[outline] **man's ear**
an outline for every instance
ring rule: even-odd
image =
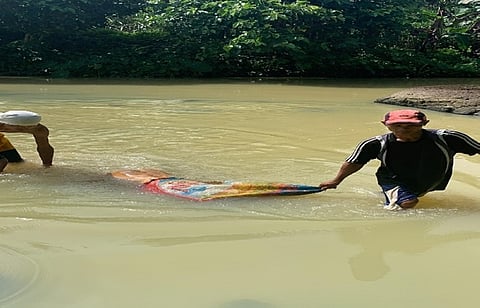
[[[386,121],[379,121],[390,131],[392,131],[390,127],[384,122]]]

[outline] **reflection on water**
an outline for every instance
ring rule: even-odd
[[[476,285],[479,235],[478,219],[480,184],[480,157],[458,156],[455,173],[447,191],[428,194],[414,211],[389,212],[382,209],[383,200],[373,176],[378,164],[373,162],[348,179],[336,190],[306,196],[232,199],[200,203],[141,192],[135,184],[113,178],[108,174],[117,169],[158,168],[176,176],[201,180],[234,180],[287,182],[314,185],[333,176],[343,160],[361,139],[385,132],[378,120],[393,106],[372,104],[373,100],[412,85],[415,81],[361,82],[356,83],[325,81],[288,83],[208,82],[173,82],[78,84],[67,82],[16,83],[11,81],[0,85],[0,110],[25,109],[40,113],[51,132],[51,140],[56,149],[55,165],[47,170],[40,166],[31,136],[12,134],[7,135],[27,160],[24,164],[10,165],[0,176],[0,265],[0,304],[11,307],[242,307],[326,307],[375,306],[383,301],[377,297],[382,293],[390,307],[405,307],[404,298],[397,296],[399,288],[422,307],[448,307],[448,302],[470,307],[470,285]],[[479,141],[477,118],[428,111],[431,128],[451,128],[466,132]]]

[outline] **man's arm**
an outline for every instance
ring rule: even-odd
[[[48,135],[49,137],[49,132],[48,128],[40,124],[39,123],[33,133],[34,138],[37,145],[37,151],[42,161],[44,166],[51,166],[53,162],[54,148],[50,145]]]
[[[325,189],[335,189],[345,178],[354,173],[360,170],[364,165],[365,164],[358,164],[346,162],[344,162],[340,168],[340,169],[337,174],[336,177],[331,180],[323,182],[319,185],[320,188]]]
[[[41,124],[39,124],[32,126],[26,126],[12,125],[0,123],[0,131],[4,132],[15,133],[29,133],[33,135],[37,146],[37,151],[42,161],[44,166],[51,166],[53,161],[54,152],[54,148],[50,145],[48,135],[49,137],[49,131],[47,127]]]
[[[458,131],[450,130],[446,130],[441,134],[444,136],[445,140],[449,146],[456,152],[471,155],[480,154],[480,143],[468,135],[464,133]]]

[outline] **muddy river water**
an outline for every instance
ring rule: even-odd
[[[26,160],[23,164],[9,166],[0,176],[0,307],[26,308],[85,307],[273,308],[302,307],[472,307],[478,304],[478,279],[480,272],[480,156],[457,155],[454,176],[446,191],[432,193],[422,198],[416,209],[398,212],[386,211],[374,175],[378,162],[372,161],[358,173],[346,179],[338,189],[305,196],[233,199],[199,203],[141,192],[135,184],[111,178],[108,173],[120,169],[158,168],[177,176],[195,179],[291,182],[315,185],[334,176],[342,162],[360,140],[386,132],[379,122],[385,112],[398,107],[372,103],[375,99],[426,81],[255,81],[165,81],[149,82],[32,80],[4,79],[0,81],[0,110],[30,110],[41,114],[51,133],[51,142],[56,151],[53,168],[42,168],[31,135],[6,134]],[[431,121],[427,127],[457,129],[480,141],[480,118],[426,111]]]

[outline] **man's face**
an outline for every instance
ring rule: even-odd
[[[401,123],[397,123],[395,124],[386,125],[389,130],[401,141],[415,141],[419,139],[421,137],[423,124]]]

